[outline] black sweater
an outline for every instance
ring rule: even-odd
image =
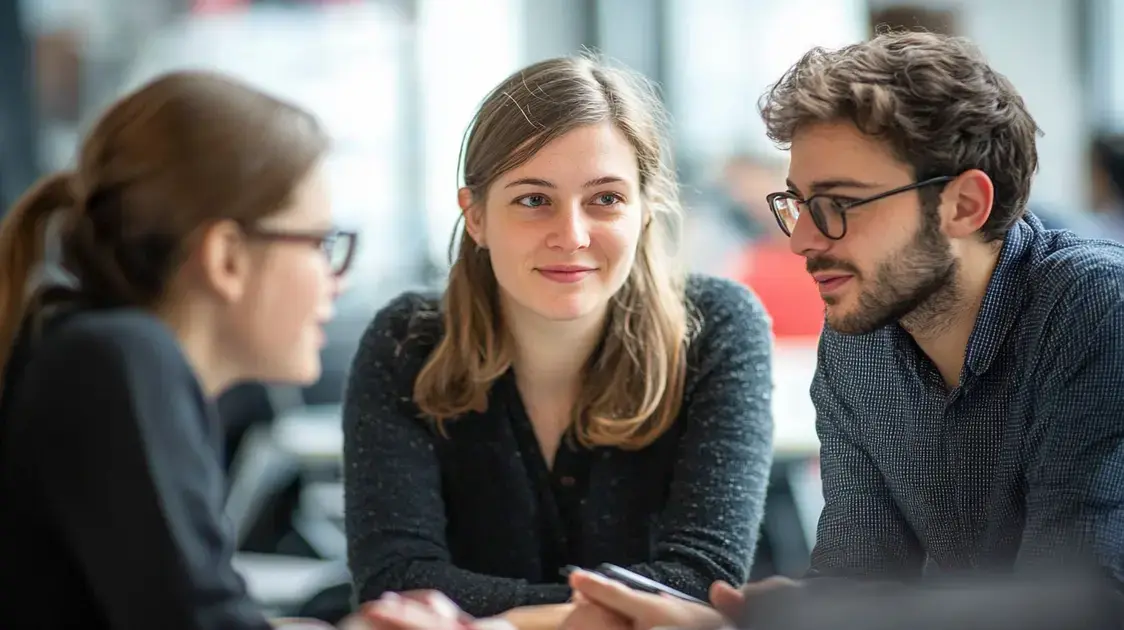
[[[443,332],[436,298],[407,293],[385,307],[366,331],[355,359],[344,406],[346,506],[350,564],[360,601],[372,600],[386,590],[440,589],[473,615],[490,615],[522,605],[564,602],[571,594],[557,571],[567,563],[588,567],[605,561],[621,565],[697,596],[704,596],[711,582],[721,579],[737,585],[747,579],[762,512],[771,459],[771,340],[769,320],[757,299],[747,289],[724,280],[692,277],[686,297],[701,318],[701,330],[690,346],[684,404],[674,427],[646,449],[631,452],[613,448],[560,447],[552,471],[545,464],[510,371],[493,386],[487,411],[447,423],[448,438],[439,437],[423,420],[411,399],[414,379]]]
[[[6,372],[0,419],[0,628],[120,630],[151,627],[166,630],[267,630],[270,626],[247,595],[243,581],[230,566],[235,542],[223,516],[225,481],[221,464],[222,431],[215,414],[171,331],[156,317],[140,311],[124,309],[99,312],[79,312],[49,319],[44,336],[32,347],[26,334]]]

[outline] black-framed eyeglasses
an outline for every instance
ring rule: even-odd
[[[328,260],[333,276],[343,276],[349,269],[354,257],[358,236],[358,232],[335,229],[324,231],[305,231],[272,229],[253,226],[243,228],[247,234],[256,238],[274,241],[308,244],[320,248]]]
[[[846,213],[851,209],[898,194],[928,186],[944,184],[954,179],[954,176],[941,176],[920,181],[896,188],[859,200],[845,199],[829,194],[817,194],[805,199],[789,191],[772,193],[766,196],[766,200],[780,227],[787,236],[791,236],[801,212],[801,206],[807,207],[810,211],[813,222],[824,236],[833,240],[840,240],[846,235],[847,227]]]

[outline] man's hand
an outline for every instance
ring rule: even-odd
[[[747,604],[751,605],[752,599],[762,594],[784,588],[800,586],[799,582],[780,576],[774,576],[763,580],[747,584],[738,589],[724,582],[717,582],[712,585],[709,594],[710,600],[713,606],[728,619],[741,619]]]
[[[582,615],[566,621],[565,630],[592,630],[604,627],[614,630],[648,630],[661,627],[689,628],[693,630],[713,630],[723,626],[724,620],[721,614],[714,609],[668,596],[650,594],[634,590],[622,584],[586,571],[576,571],[570,575],[570,584],[575,592],[575,600],[579,603],[573,615]],[[600,613],[581,609],[591,606],[603,609]],[[577,625],[588,620],[591,625]]]

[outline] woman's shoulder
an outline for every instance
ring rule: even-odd
[[[732,338],[745,340],[749,336],[771,328],[771,321],[759,298],[749,287],[728,279],[699,274],[691,274],[688,278],[685,292],[689,309],[696,321],[698,339],[716,340]]]
[[[33,337],[34,354],[46,357],[61,356],[79,363],[93,362],[104,365],[137,366],[175,365],[188,368],[180,345],[171,329],[157,316],[141,309],[123,308],[117,309],[59,313],[40,323],[37,330],[28,331]]]
[[[686,295],[689,309],[694,325],[688,348],[687,365],[689,370],[688,391],[693,390],[700,378],[713,373],[739,373],[746,370],[760,370],[760,362],[772,359],[772,322],[760,301],[750,288],[733,281],[710,276],[692,275],[688,280]]]
[[[5,389],[13,393],[12,397],[34,406],[64,391],[69,404],[82,405],[95,397],[102,403],[141,392],[161,392],[161,396],[170,397],[175,392],[185,392],[192,398],[202,395],[197,379],[173,332],[164,322],[154,315],[139,309],[113,309],[90,311],[71,311],[29,321],[21,335],[22,339],[5,370]]]
[[[444,328],[440,296],[431,292],[407,291],[392,299],[377,311],[362,337],[356,357],[357,362],[366,360],[383,362],[391,360],[401,368],[411,362],[424,361],[440,341]]]

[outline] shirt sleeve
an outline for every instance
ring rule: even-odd
[[[225,485],[213,426],[198,385],[170,336],[114,330],[121,337],[70,329],[45,346],[26,378],[16,410],[31,439],[27,467],[32,470],[49,514],[84,575],[111,629],[160,627],[171,630],[265,630],[270,627],[247,595],[243,583],[230,564],[234,545],[222,517]]]
[[[565,584],[532,584],[524,580],[490,576],[461,569],[453,565],[445,536],[447,518],[433,433],[411,409],[413,362],[420,359],[400,352],[409,316],[400,304],[391,304],[378,315],[361,340],[353,364],[344,405],[345,512],[350,567],[359,601],[371,600],[386,592],[433,588],[444,593],[465,610],[480,616],[496,614],[519,606],[567,602],[571,591]]]
[[[658,518],[654,561],[629,567],[633,571],[705,600],[710,586],[716,579],[739,585],[748,579],[762,517],[772,460],[773,423],[772,408],[772,343],[769,318],[757,298],[745,287],[722,283],[697,305],[704,315],[704,328],[692,351],[697,357],[693,385],[686,394],[681,419],[687,424],[679,444],[665,511]]]
[[[1036,375],[1038,398],[1026,448],[1032,454],[1027,473],[1027,518],[1018,560],[1022,566],[1058,561],[1061,552],[1080,554],[1085,561],[1091,557],[1119,583],[1124,583],[1124,393],[1124,301],[1118,297],[1108,308],[1076,298],[1067,308],[1072,316],[1063,318],[1053,327],[1059,332],[1040,351],[1040,364]]]
[[[827,374],[830,370],[825,345],[831,342],[831,333],[827,330],[821,338],[816,369],[810,394],[817,414],[816,427],[821,446],[820,465],[825,505],[819,518],[816,542],[811,557],[810,577],[825,576],[849,577],[853,576],[907,578],[919,575],[925,558],[922,546],[898,507],[882,475],[872,458],[848,433],[847,426],[863,420],[851,417],[852,409],[843,402]]]

